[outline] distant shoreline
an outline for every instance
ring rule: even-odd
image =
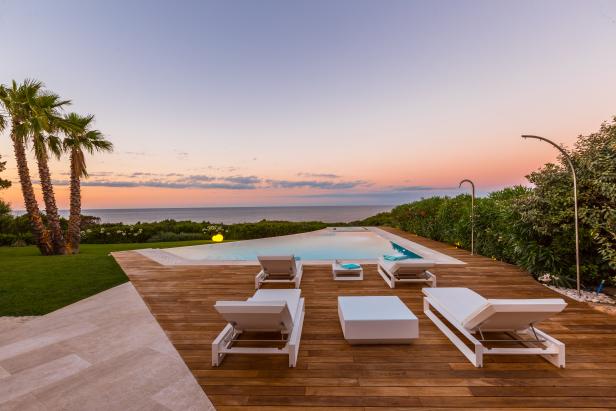
[[[153,222],[169,219],[194,221],[199,222],[204,221],[227,224],[256,222],[261,220],[304,221],[321,221],[327,223],[339,222],[344,223],[363,219],[384,211],[390,211],[395,205],[330,205],[326,206],[263,206],[253,207],[245,206],[211,207],[169,208],[127,208],[105,209],[84,209],[82,214],[99,217],[103,223],[120,223],[133,224],[139,222]],[[14,210],[13,215],[23,215],[25,210]],[[60,210],[60,214],[64,217],[68,217],[68,210]]]

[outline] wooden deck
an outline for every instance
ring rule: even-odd
[[[255,266],[208,266],[164,267],[133,251],[113,254],[218,410],[305,410],[310,409],[361,410],[384,409],[394,410],[459,408],[492,410],[517,409],[616,409],[616,318],[570,300],[565,312],[542,324],[541,328],[567,344],[567,369],[559,369],[537,356],[487,356],[485,368],[475,369],[423,314],[420,286],[406,285],[390,290],[376,272],[376,266],[366,266],[363,281],[333,281],[329,266],[305,266],[301,289],[306,301],[306,314],[297,369],[288,369],[286,356],[227,356],[221,368],[211,368],[210,343],[225,325],[211,307],[218,299],[245,299],[254,293]],[[374,346],[349,346],[343,338],[337,314],[338,295],[398,295],[420,319],[420,338],[410,345]],[[465,251],[396,230],[390,231],[466,262],[465,267],[435,269],[440,286],[462,286],[471,288],[487,297],[555,297],[554,293],[538,284],[526,273],[514,266],[469,254]]]

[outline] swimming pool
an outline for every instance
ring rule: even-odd
[[[404,254],[411,258],[417,259],[424,258],[433,261],[439,260],[454,264],[462,262],[375,227],[345,227],[343,228],[330,228],[306,233],[260,239],[172,248],[163,250],[153,249],[139,250],[140,253],[164,265],[222,264],[255,263],[259,255],[294,255],[303,261],[314,263],[331,263],[333,259],[350,260],[369,263],[386,254]]]

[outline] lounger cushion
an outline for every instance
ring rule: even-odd
[[[462,323],[465,328],[471,330],[479,326],[485,331],[495,331],[524,330],[531,324],[535,324],[548,318],[564,310],[567,304],[563,299],[487,299],[488,304],[480,308],[475,312],[471,313]]]
[[[473,331],[480,326],[483,331],[513,331],[526,329],[530,324],[534,324],[562,311],[567,305],[563,299],[487,299],[467,288],[424,288],[423,293],[438,304],[436,308],[444,310],[466,329]]]
[[[240,331],[279,331],[283,330],[290,331],[293,326],[293,321],[292,316],[286,302],[280,301],[217,301],[214,307],[219,314],[236,329]]]
[[[294,322],[301,295],[301,289],[260,289],[251,297],[246,301],[273,301],[271,302],[280,301],[284,301],[288,308],[292,319]]]
[[[259,290],[251,297],[245,301],[217,301],[214,307],[225,320],[234,325],[237,330],[248,331],[278,331],[282,330],[281,323],[288,333],[293,327],[297,310],[300,300],[301,290],[297,289],[289,290]]]
[[[438,303],[440,309],[446,310],[448,314],[461,324],[469,315],[487,305],[487,299],[475,292],[467,288],[448,288],[423,288],[423,294],[432,299]]]
[[[386,271],[393,275],[423,277],[423,273],[431,268],[435,267],[434,262],[423,259],[411,259],[399,261],[388,261],[380,257],[377,263]]]

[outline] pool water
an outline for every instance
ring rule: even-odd
[[[220,260],[231,261],[254,260],[261,255],[294,255],[304,260],[373,260],[386,254],[404,254],[412,258],[422,258],[421,256],[394,242],[372,231],[364,229],[326,229],[313,232],[277,237],[216,244],[209,244],[169,249],[164,251],[187,260]]]

